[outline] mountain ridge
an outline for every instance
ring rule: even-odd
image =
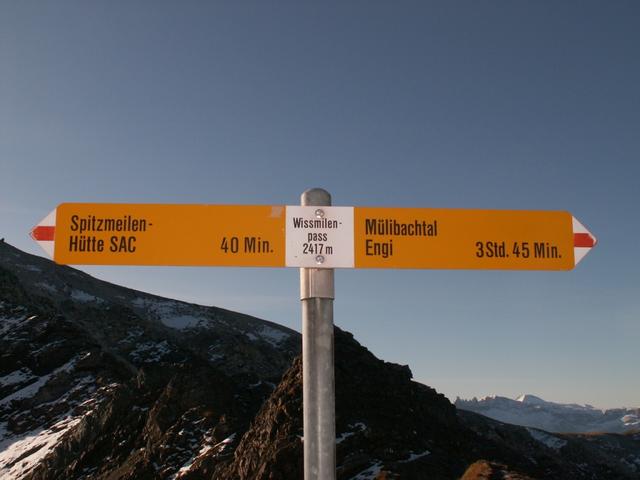
[[[600,432],[609,433],[622,433],[640,430],[640,408],[628,408],[598,409],[590,405],[566,404],[547,401],[537,396],[530,394],[523,394],[514,399],[497,395],[467,400],[457,398],[455,404],[458,408],[479,413],[495,420],[528,427],[537,428],[553,432],[580,433]]]
[[[302,457],[302,378],[299,334],[274,323],[213,307],[203,307],[158,297],[101,281],[0,243],[0,474],[1,478],[34,480],[59,478],[85,480],[183,479],[294,480],[300,477]],[[556,434],[504,424],[457,408],[432,388],[414,381],[409,367],[381,361],[349,334],[336,327],[336,415],[338,479],[481,479],[486,472],[510,472],[513,478],[550,479],[637,479],[640,471],[640,434],[589,436]]]

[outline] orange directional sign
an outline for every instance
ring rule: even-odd
[[[58,264],[125,265],[244,266],[270,267],[463,269],[548,270],[568,270],[573,268],[596,243],[595,237],[568,212],[399,208],[199,205],[100,204],[66,203],[61,205],[34,228],[31,234]]]
[[[406,268],[461,269],[550,270],[571,270],[595,243],[595,239],[569,212],[551,211],[532,211],[390,208],[366,208],[356,207],[354,216],[355,242],[355,267],[360,268]]]
[[[285,210],[283,206],[182,205],[132,204],[99,204],[63,203],[31,231],[33,238],[39,242],[58,264],[120,265],[249,266],[284,267]]]

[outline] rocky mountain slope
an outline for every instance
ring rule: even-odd
[[[225,458],[301,347],[298,333],[284,327],[237,313],[165,299],[102,282],[71,268],[58,266],[47,260],[26,254],[4,243],[0,243],[0,478],[170,478],[202,456]]]
[[[160,298],[102,282],[80,272],[22,252],[0,242],[0,479],[302,479],[302,452],[300,335],[279,325],[237,313]],[[338,479],[472,479],[489,478],[576,479],[640,479],[640,434],[612,435],[560,435],[504,424],[473,413],[456,409],[445,397],[426,386],[412,381],[410,368],[380,361],[347,333],[336,329],[336,386]]]
[[[455,403],[456,407],[478,413],[502,422],[537,428],[552,432],[585,433],[591,432],[624,433],[640,429],[640,408],[631,409],[627,408],[612,409],[603,411],[588,405],[562,404],[546,401],[533,395],[528,394],[521,396],[514,400],[505,397],[493,396],[480,399],[464,400],[458,398]]]

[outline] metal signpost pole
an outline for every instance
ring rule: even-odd
[[[336,480],[335,448],[335,400],[333,311],[334,289],[334,269],[300,268],[300,278],[302,311],[303,365],[303,415],[304,437],[304,480]],[[323,217],[324,213],[321,206],[331,206],[331,195],[323,189],[309,189],[301,195],[301,206],[319,206],[316,217]]]

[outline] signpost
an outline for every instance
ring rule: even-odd
[[[111,204],[64,203],[50,214],[32,231],[32,236],[58,264],[226,266],[328,268],[502,269],[507,270],[571,270],[596,243],[594,236],[568,212],[491,210],[397,208],[289,206]]]
[[[303,375],[304,467],[306,480],[335,480],[335,414],[333,309],[335,268],[570,270],[596,245],[596,238],[568,212],[400,208],[332,207],[329,193],[321,189],[312,189],[302,193],[301,206],[187,205],[63,203],[32,229],[31,235],[56,262],[62,264],[123,265],[299,267],[303,324]]]

